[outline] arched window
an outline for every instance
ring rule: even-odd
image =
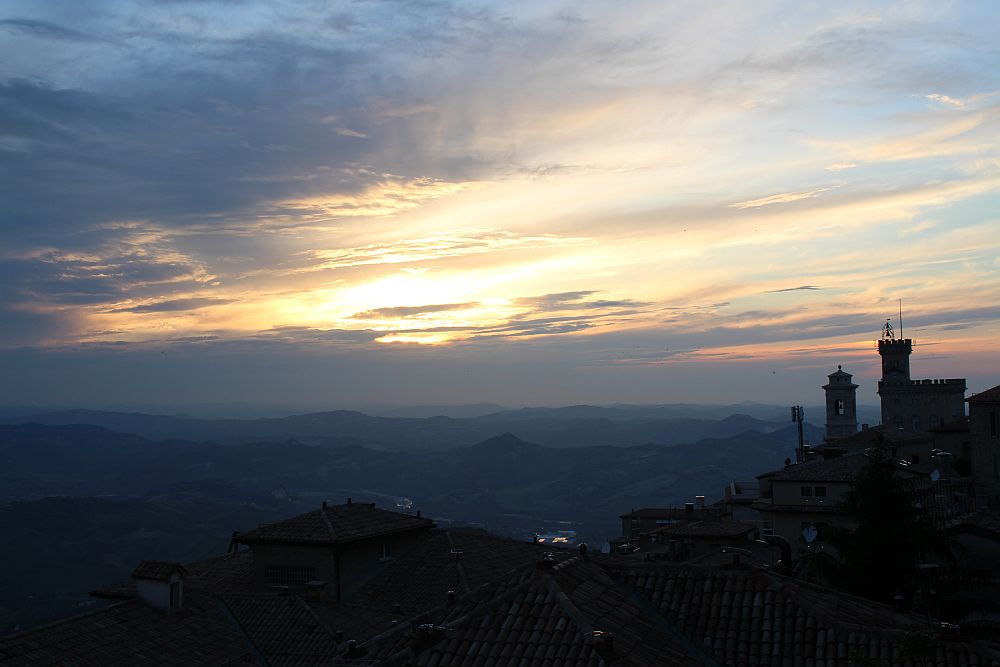
[[[845,415],[845,401],[842,399],[836,399],[834,405],[834,411],[835,415]]]
[[[935,415],[931,415],[929,419],[929,428],[934,429],[940,426],[940,419]]]
[[[900,416],[896,416],[893,420],[894,427],[897,429],[902,429],[903,427],[903,421],[901,417]]]
[[[921,420],[919,416],[915,415],[912,418],[912,428],[915,432],[921,430]]]

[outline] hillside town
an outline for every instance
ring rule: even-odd
[[[103,605],[92,611],[0,639],[0,664],[121,665],[144,664],[227,665],[517,665],[551,667],[566,665],[891,665],[895,666],[1000,665],[1000,386],[966,397],[966,380],[911,378],[912,339],[898,338],[888,323],[876,344],[881,360],[881,425],[859,424],[854,377],[838,365],[825,382],[826,425],[824,442],[790,451],[783,467],[725,485],[714,502],[700,494],[679,507],[632,508],[621,515],[621,531],[606,548],[548,535],[524,542],[472,529],[444,528],[417,509],[395,512],[351,497],[281,521],[233,532],[227,553],[188,564],[149,559],[136,564],[130,578],[90,592]]]

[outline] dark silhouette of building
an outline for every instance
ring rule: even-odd
[[[833,440],[850,436],[857,432],[858,425],[857,418],[856,390],[859,386],[852,382],[852,375],[843,371],[840,365],[836,371],[828,376],[828,383],[823,386],[826,400],[826,440]]]
[[[981,504],[996,510],[1000,507],[1000,385],[972,396],[968,399],[969,407],[969,432],[971,444],[971,468],[977,498]]]
[[[878,383],[878,393],[880,397],[882,424],[889,429],[926,432],[937,428],[944,423],[960,419],[965,416],[964,399],[966,379],[911,379],[909,362],[913,346],[912,339],[895,338],[891,327],[887,325],[878,343],[878,350],[882,360],[882,378]]]

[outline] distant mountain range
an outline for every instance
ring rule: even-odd
[[[619,515],[635,507],[678,504],[700,494],[716,500],[729,480],[745,480],[779,466],[794,450],[797,436],[792,424],[733,414],[723,419],[659,418],[656,409],[576,407],[506,411],[470,418],[386,418],[345,411],[256,420],[203,420],[154,415],[73,410],[36,415],[0,425],[0,529],[5,545],[0,557],[0,632],[74,611],[88,588],[124,577],[140,558],[190,559],[223,551],[230,532],[312,509],[323,500],[369,499],[389,508],[408,503],[443,524],[470,524],[522,538],[557,527],[570,527],[595,546],[620,533]],[[823,432],[806,423],[806,437],[817,443]]]
[[[469,446],[500,433],[510,432],[525,440],[552,447],[663,445],[687,444],[708,438],[727,438],[749,430],[766,433],[783,429],[790,423],[785,418],[764,420],[744,414],[730,413],[723,418],[678,416],[683,406],[635,406],[601,407],[581,405],[557,408],[529,408],[496,412],[473,417],[378,417],[346,410],[261,419],[198,419],[149,414],[84,410],[71,410],[5,417],[0,422],[10,424],[37,423],[47,425],[87,424],[157,440],[179,439],[234,444],[295,440],[302,443],[330,447],[359,446],[385,450],[446,449]]]

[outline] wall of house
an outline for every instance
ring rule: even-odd
[[[842,515],[830,513],[804,512],[778,512],[770,513],[771,527],[775,533],[787,540],[792,549],[794,559],[808,553],[818,553],[825,552],[835,556],[836,550],[830,542],[830,527],[850,527],[850,522]],[[803,530],[810,525],[815,526],[817,533],[817,537],[812,543],[808,543],[803,536]]]
[[[137,597],[147,604],[163,612],[177,611],[183,607],[183,584],[178,588],[178,598],[172,608],[170,595],[171,585],[182,581],[182,577],[175,572],[167,581],[157,581],[146,579],[135,579]]]
[[[346,599],[358,590],[364,583],[377,574],[393,559],[399,557],[418,542],[424,531],[413,533],[401,533],[349,544],[340,556],[341,576],[341,599]]]
[[[380,572],[392,558],[400,555],[413,546],[426,531],[420,530],[383,536],[337,546],[324,545],[320,546],[282,544],[252,544],[254,567],[254,586],[263,591],[273,586],[288,586],[290,591],[306,591],[305,583],[312,580],[327,582],[326,591],[336,599],[338,566],[340,573],[340,599],[346,599],[369,579]]]
[[[977,502],[980,507],[1000,508],[1000,403],[982,403],[970,402],[970,438],[972,454],[972,473]]]
[[[773,481],[771,487],[773,505],[793,505],[805,507],[831,507],[841,502],[843,495],[850,487],[849,483],[835,482],[809,482]],[[803,488],[808,488],[810,492],[803,495]],[[823,490],[818,492],[817,487]]]

